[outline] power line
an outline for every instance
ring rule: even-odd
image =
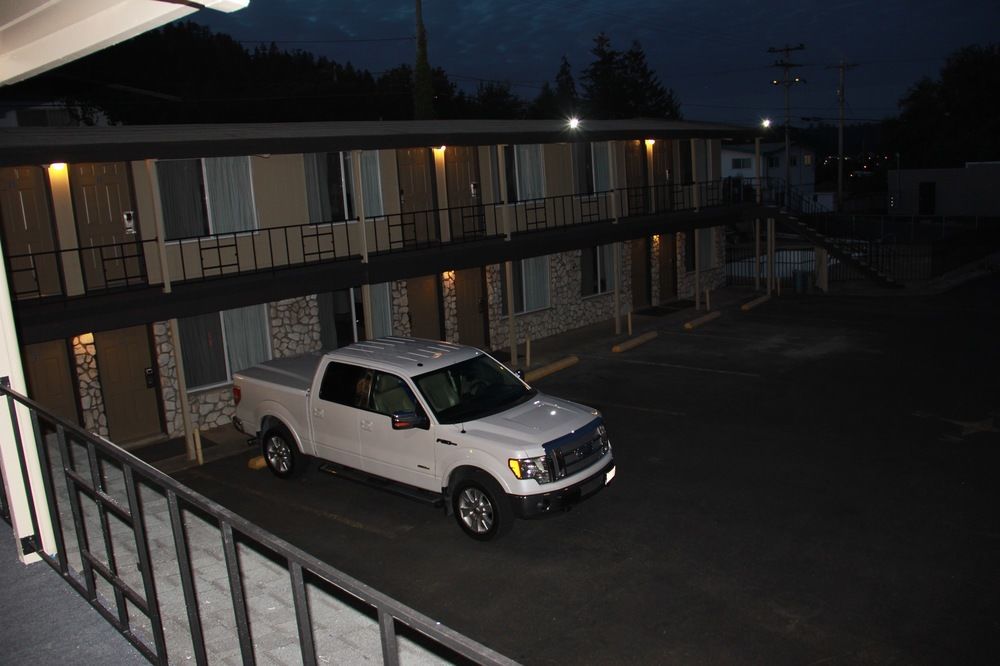
[[[784,58],[775,62],[773,66],[781,68],[783,72],[783,80],[773,79],[771,84],[780,85],[784,88],[785,106],[785,122],[784,127],[785,149],[785,185],[786,189],[790,187],[791,176],[790,163],[790,86],[804,81],[799,76],[791,77],[791,70],[802,65],[790,62],[790,52],[805,50],[805,45],[801,43],[794,47],[787,44],[783,47],[771,47],[766,51],[770,53],[782,53]]]

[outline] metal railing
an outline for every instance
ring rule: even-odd
[[[229,605],[242,663],[255,664],[259,655],[255,649],[252,589],[261,582],[248,579],[243,567],[251,556],[261,557],[284,571],[294,611],[296,640],[303,664],[316,664],[318,633],[313,610],[320,596],[349,599],[351,604],[360,604],[378,628],[383,664],[399,664],[401,634],[411,633],[432,644],[441,653],[483,664],[514,664],[511,660],[381,593],[308,554],[188,488],[116,446],[58,418],[33,401],[11,390],[3,377],[0,393],[7,403],[20,470],[5,470],[7,474],[20,472],[29,498],[45,497],[45,506],[28,505],[33,534],[21,540],[32,549],[152,663],[168,664],[170,649],[182,644],[189,654],[177,658],[205,665],[213,655],[206,640],[202,609],[213,603]],[[222,565],[215,580],[197,579],[206,574],[201,562],[205,549],[220,551]],[[24,428],[29,428],[35,443],[33,450],[41,467],[41,489],[28,470]],[[48,552],[42,545],[40,518],[47,516],[52,524],[54,549]],[[166,609],[175,609],[169,623],[165,623]],[[151,548],[152,534],[157,531],[156,548]],[[167,599],[167,588],[175,591],[175,598]]]
[[[282,226],[167,239],[161,256],[157,238],[108,245],[10,256],[9,261],[15,298],[22,300],[52,296],[70,297],[162,282],[164,260],[172,283],[196,282],[253,273],[272,272],[308,264],[360,259],[366,250],[370,254],[393,253],[500,238],[512,234],[525,234],[617,220],[627,225],[630,219],[758,202],[776,206],[793,199],[800,210],[811,202],[788,191],[780,180],[729,178],[715,181],[630,187],[587,194],[558,195],[512,202],[478,203],[471,205],[387,214],[359,219]],[[147,276],[147,264],[153,267]]]

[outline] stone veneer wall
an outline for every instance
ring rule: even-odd
[[[651,304],[655,306],[659,304],[660,300],[660,267],[659,263],[660,253],[660,245],[663,241],[661,235],[654,235],[650,241],[649,249],[651,258],[650,263],[650,282],[651,286],[650,295]]]
[[[183,418],[180,407],[176,357],[174,344],[170,334],[169,324],[165,322],[155,322],[153,326],[155,350],[161,389],[165,422],[170,437],[184,436]]]
[[[273,358],[281,358],[317,350],[322,347],[320,328],[318,300],[316,295],[309,295],[304,297],[288,299],[272,303],[268,305]]]
[[[83,419],[83,426],[85,430],[107,437],[109,433],[97,363],[96,352],[96,346],[94,342],[84,344],[78,336],[72,340]]]
[[[577,250],[549,255],[550,306],[542,310],[516,315],[515,319],[517,340],[522,343],[528,335],[533,339],[543,338],[614,317],[613,306],[613,292],[587,297],[581,297],[581,250]],[[501,270],[500,265],[488,265],[487,270],[487,284],[489,303],[490,342],[493,350],[508,347],[508,323],[502,312]],[[622,315],[629,310],[631,302],[631,258],[630,245],[627,241],[622,243],[621,254],[621,268],[622,282],[620,294],[620,306]]]
[[[701,270],[700,283],[701,289],[714,289],[724,286],[726,281],[725,270],[725,227],[713,227],[716,264],[714,268]],[[676,235],[678,272],[677,281],[678,298],[694,299],[694,289],[695,277],[694,272],[686,272],[685,267],[686,245],[686,232],[678,232]]]
[[[392,329],[394,335],[407,337],[411,334],[411,329],[409,315],[408,298],[406,282],[401,280],[392,282],[390,287],[391,291]]]
[[[458,343],[458,324],[457,301],[455,282],[455,271],[447,271],[442,274],[441,286],[442,288],[442,300],[444,315],[444,339],[449,342]]]

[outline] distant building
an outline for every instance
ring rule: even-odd
[[[1000,162],[966,163],[965,168],[913,169],[891,170],[888,173],[889,213],[905,215],[950,216],[1000,216]]]
[[[811,197],[815,192],[816,157],[814,151],[802,145],[792,144],[790,151],[790,185],[802,195]],[[723,178],[737,177],[754,178],[757,174],[755,162],[756,158],[755,146],[751,144],[723,144],[721,154],[721,171]],[[785,143],[761,143],[760,150],[762,163],[760,173],[761,177],[784,180],[786,176],[785,163]]]

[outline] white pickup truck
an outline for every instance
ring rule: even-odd
[[[515,517],[532,517],[567,507],[597,492],[614,478],[616,467],[602,416],[597,410],[539,393],[502,364],[477,348],[433,341],[391,337],[358,343],[334,350],[269,361],[234,374],[235,427],[260,441],[268,468],[280,478],[302,473],[311,457],[326,461],[325,469],[439,501],[470,537],[487,541],[509,530]]]

